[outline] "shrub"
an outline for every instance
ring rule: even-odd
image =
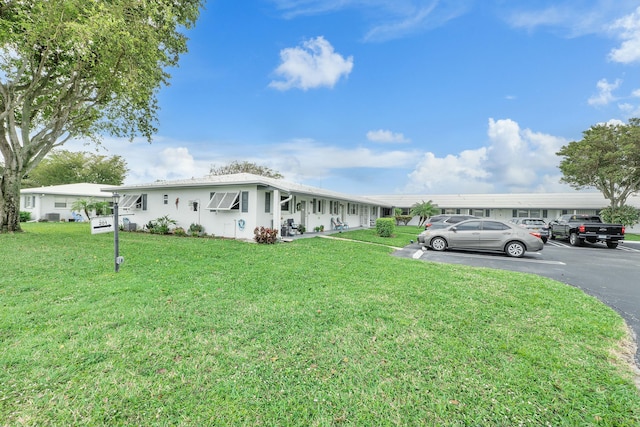
[[[21,211],[19,213],[19,221],[22,222],[26,222],[30,220],[31,218],[31,212]]]
[[[204,227],[200,224],[192,223],[189,228],[188,232],[190,235],[195,237],[200,236],[204,234]]]
[[[178,236],[183,237],[187,236],[187,233],[184,228],[180,227],[176,227],[173,231],[174,235]]]
[[[254,228],[254,239],[257,243],[264,244],[272,244],[276,243],[278,234],[278,230],[273,228],[259,227]]]
[[[379,236],[384,237],[392,237],[395,230],[395,218],[378,218],[376,221],[376,232]]]
[[[610,207],[605,208],[600,211],[600,215],[603,221],[609,223],[623,224],[624,226],[628,227],[632,226],[636,224],[640,221],[640,210],[632,206],[624,205],[614,209]]]
[[[412,219],[414,217],[410,215],[396,215],[395,218],[397,224],[400,225],[400,223],[401,223],[406,226]]]
[[[149,221],[147,227],[151,233],[158,234],[169,234],[171,225],[175,225],[177,222],[176,220],[170,219],[168,215],[158,218],[154,221]]]

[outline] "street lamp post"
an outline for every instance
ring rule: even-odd
[[[118,220],[119,209],[118,202],[119,204],[120,195],[116,192],[114,192],[112,197],[113,199],[114,229],[114,250],[115,272],[119,272],[120,259],[119,258],[119,218]]]

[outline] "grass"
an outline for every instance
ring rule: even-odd
[[[633,426],[640,424],[640,395],[633,383],[630,370],[616,355],[627,334],[623,321],[615,312],[575,288],[532,275],[392,258],[388,247],[317,238],[269,246],[227,240],[187,238],[131,233],[120,234],[121,253],[126,259],[119,274],[113,273],[113,235],[90,235],[88,224],[26,224],[24,234],[0,235],[2,274],[0,278],[0,425],[143,425],[416,426],[469,426],[560,425]]]
[[[640,235],[637,234],[625,233],[624,238],[625,240],[630,241],[640,241]]]
[[[331,235],[336,237],[342,237],[354,240],[395,247],[403,247],[410,244],[411,240],[417,241],[417,237],[424,229],[424,227],[412,226],[396,226],[393,236],[389,238],[384,238],[379,236],[372,232],[372,229],[364,229],[346,230],[343,232],[338,232]]]

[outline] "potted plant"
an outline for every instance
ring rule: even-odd
[[[300,224],[297,228],[299,233],[303,235],[306,230],[306,227],[304,225]]]

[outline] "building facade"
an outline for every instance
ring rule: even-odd
[[[113,190],[120,194],[119,209],[120,216],[124,222],[137,229],[145,228],[150,222],[165,216],[176,222],[175,226],[188,230],[193,223],[202,226],[207,234],[226,238],[253,239],[255,227],[277,228],[283,236],[303,226],[309,232],[320,226],[330,231],[338,217],[351,227],[369,227],[381,215],[382,209],[391,209],[382,202],[359,196],[353,196],[257,175],[243,173],[237,174],[212,176],[196,179],[169,181],[157,181],[153,183],[118,187]]]
[[[82,199],[111,202],[112,198],[112,193],[109,186],[103,184],[81,183],[39,187],[21,189],[21,211],[30,212],[32,221],[40,221],[44,220],[53,221],[61,221],[88,220],[83,212],[74,212],[72,206],[77,200]]]

